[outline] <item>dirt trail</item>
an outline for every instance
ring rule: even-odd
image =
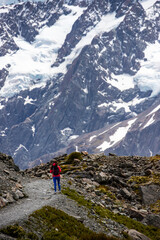
[[[18,222],[24,221],[28,216],[30,214],[34,211],[46,205],[49,205],[61,210],[72,216],[76,217],[77,219],[82,218],[85,225],[91,229],[95,231],[101,231],[102,229],[100,225],[92,219],[88,218],[88,214],[85,208],[78,206],[73,200],[69,199],[64,195],[60,193],[54,194],[53,185],[53,184],[52,180],[36,179],[30,179],[29,181],[25,182],[24,187],[25,185],[25,191],[28,196],[28,198],[22,199],[15,203],[11,204],[6,207],[1,209],[0,212],[0,228]],[[63,185],[63,180],[62,178],[61,184]]]

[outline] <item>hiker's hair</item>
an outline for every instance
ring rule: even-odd
[[[57,160],[54,160],[54,164],[57,165],[58,165],[58,164]]]

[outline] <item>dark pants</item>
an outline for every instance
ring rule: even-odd
[[[60,192],[61,190],[60,181],[60,177],[53,177],[54,189],[56,193],[56,183],[58,183],[58,188]]]

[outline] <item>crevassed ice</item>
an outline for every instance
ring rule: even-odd
[[[42,29],[40,31],[34,42],[31,44],[27,42],[20,36],[14,39],[16,43],[20,49],[16,53],[11,55],[9,54],[3,57],[0,57],[0,69],[4,68],[8,64],[12,65],[9,69],[9,75],[5,82],[4,87],[0,91],[0,97],[11,97],[15,94],[23,90],[33,87],[44,87],[47,80],[52,76],[60,72],[64,72],[65,70],[64,66],[57,68],[51,68],[51,65],[55,60],[57,56],[58,50],[62,45],[64,41],[66,36],[71,30],[73,24],[76,20],[82,13],[84,9],[77,6],[66,6],[71,9],[71,13],[67,15],[62,15],[59,19],[53,26],[49,27],[46,26]]]
[[[152,90],[151,98],[152,97],[156,95],[160,92],[160,50],[160,44],[157,40],[155,43],[156,44],[148,44],[148,45],[145,51],[145,55],[146,61],[142,60],[141,63],[141,67],[140,69],[134,77],[134,82],[139,86],[142,91]]]

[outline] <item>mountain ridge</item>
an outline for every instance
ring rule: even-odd
[[[14,156],[16,163],[23,169],[28,167],[29,162],[48,154],[66,147],[70,141],[84,134],[99,130],[105,126],[118,123],[139,115],[153,105],[159,98],[159,69],[158,65],[159,41],[159,1],[120,1],[91,1],[86,2],[68,1],[49,1],[45,2],[33,3],[32,2],[9,5],[4,13],[4,7],[0,9],[1,26],[0,69],[1,96],[0,103],[0,133],[1,151]],[[148,144],[142,155],[159,153],[159,147],[153,147],[148,154]],[[141,154],[138,150],[134,151],[131,147],[127,149],[127,153]],[[144,143],[140,139],[136,146]]]

